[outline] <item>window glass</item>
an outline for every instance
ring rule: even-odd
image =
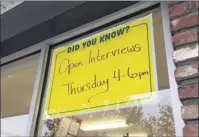
[[[9,134],[13,136],[20,135],[24,135],[25,129],[28,123],[28,117],[33,91],[36,76],[37,68],[39,60],[39,54],[35,54],[35,55],[30,56],[16,61],[5,65],[1,67],[1,120],[2,124],[1,129],[2,133],[7,134]]]
[[[162,24],[160,8],[155,10],[151,11],[153,20],[154,46],[155,44],[155,57],[157,76],[157,87],[158,89],[156,99],[153,101],[145,103],[140,103],[134,104],[130,106],[121,108],[115,107],[115,109],[101,109],[103,110],[88,113],[84,113],[66,116],[62,116],[59,118],[49,119],[45,117],[42,117],[40,123],[40,130],[39,134],[46,136],[70,135],[90,137],[97,136],[119,136],[123,137],[138,136],[142,137],[147,136],[175,136],[174,122],[173,118],[170,92],[168,73],[168,68],[166,60],[165,45],[163,35],[163,31]],[[144,17],[150,13],[146,13],[136,18]],[[43,116],[45,116],[45,108],[43,108]],[[75,103],[75,100],[67,103]]]

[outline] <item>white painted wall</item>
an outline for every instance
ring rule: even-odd
[[[1,119],[1,137],[10,136],[26,136],[26,130],[28,123],[28,116],[30,115],[22,115],[18,116],[12,117]]]

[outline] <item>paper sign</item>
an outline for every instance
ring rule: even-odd
[[[68,132],[70,134],[76,136],[78,132],[80,127],[80,123],[76,122],[77,121],[72,121]]]
[[[118,107],[135,103],[136,100],[144,100],[151,97],[151,93],[155,90],[156,85],[155,78],[156,73],[154,64],[153,37],[152,16],[150,15],[143,18],[133,21],[124,24],[75,42],[58,48],[53,51],[52,61],[50,69],[50,77],[48,87],[48,92],[47,115],[51,117],[63,115],[75,114],[82,112],[87,112]],[[135,100],[136,95],[139,97]],[[148,96],[141,96],[145,94]]]
[[[63,137],[67,136],[69,127],[71,123],[71,119],[67,118],[63,118],[60,123],[58,129],[57,133],[56,131],[56,136]]]

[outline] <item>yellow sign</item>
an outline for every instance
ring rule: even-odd
[[[134,103],[137,100],[144,100],[151,97],[151,93],[155,90],[156,85],[155,78],[155,70],[153,55],[154,57],[153,48],[153,37],[152,18],[150,14],[149,16],[133,21],[127,23],[110,29],[97,34],[56,49],[53,52],[50,74],[50,80],[48,85],[48,89],[47,116],[54,116],[74,114],[82,112],[87,112],[123,106]],[[135,96],[147,94],[147,96],[140,96],[135,100]]]

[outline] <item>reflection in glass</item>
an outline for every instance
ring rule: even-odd
[[[16,61],[2,66],[1,69],[1,118],[11,117],[21,115],[27,114],[29,113],[30,105],[32,97],[35,80],[36,76],[37,68],[39,60],[39,55],[41,54],[37,54],[30,56]]]
[[[87,114],[82,114],[73,116],[81,120],[81,125],[78,131],[77,136],[93,137],[94,136],[122,136],[120,137],[127,136],[154,136],[158,137],[163,136],[175,136],[174,124],[171,104],[170,91],[167,90],[158,91],[158,99],[148,104],[133,105],[125,108],[117,108],[113,110],[103,110],[99,112],[94,112]],[[55,136],[57,131],[60,127],[60,122],[65,118],[56,118],[58,119],[49,120],[45,121],[44,136]],[[66,117],[69,118],[71,117]]]

